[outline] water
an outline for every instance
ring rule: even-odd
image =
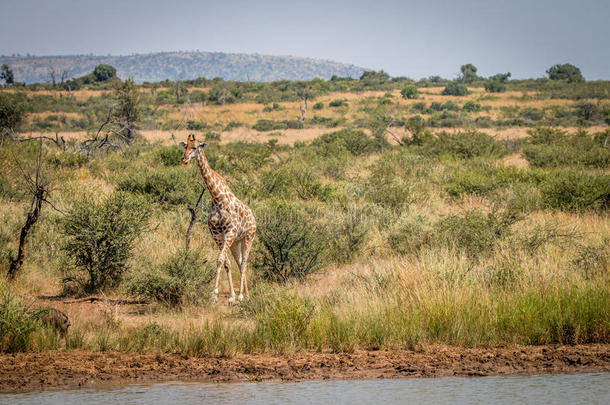
[[[40,391],[14,394],[0,394],[0,404],[94,404],[98,403],[113,404],[157,404],[178,403],[182,405],[207,403],[300,404],[326,404],[421,403],[450,404],[462,403],[481,404],[493,403],[564,404],[610,404],[610,373],[592,373],[590,374],[514,376],[502,377],[477,377],[473,378],[453,377],[426,379],[331,381],[313,381],[294,383],[283,383],[271,382],[222,384],[173,382],[160,384],[116,386],[63,390]]]

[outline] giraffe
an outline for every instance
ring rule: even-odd
[[[197,144],[194,134],[189,134],[186,142],[179,143],[186,150],[182,162],[185,166],[194,157],[198,163],[203,179],[212,199],[208,221],[210,232],[220,251],[217,262],[215,285],[213,301],[217,303],[218,295],[218,287],[221,270],[224,265],[228,277],[231,296],[228,305],[235,304],[235,294],[232,281],[228,251],[230,250],[240,270],[240,292],[238,298],[242,302],[244,294],[248,295],[246,271],[246,264],[256,231],[256,222],[251,209],[234,195],[224,180],[216,171],[212,169],[202,150],[209,146],[205,143]]]

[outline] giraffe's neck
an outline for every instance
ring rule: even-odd
[[[196,152],[196,158],[204,181],[213,201],[217,203],[220,203],[225,200],[232,194],[229,188],[220,175],[211,168],[207,159],[199,149]]]

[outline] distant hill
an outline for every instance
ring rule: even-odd
[[[69,78],[81,76],[91,72],[95,66],[102,63],[114,66],[120,78],[132,77],[135,81],[186,80],[203,76],[208,78],[221,77],[227,80],[247,81],[302,80],[307,80],[318,77],[327,79],[334,75],[358,78],[365,69],[353,65],[318,59],[287,56],[274,56],[254,54],[236,54],[216,52],[161,52],[163,53],[140,54],[125,56],[104,56],[82,55],[52,56],[0,56],[0,63],[9,63],[15,74],[15,80],[28,83],[44,83],[50,81],[49,69],[56,71],[56,80],[59,80],[62,71],[66,70]]]

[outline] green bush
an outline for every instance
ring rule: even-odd
[[[481,111],[481,106],[480,104],[470,100],[465,103],[464,103],[463,107],[462,107],[464,111],[471,112],[477,112]]]
[[[491,253],[493,250],[497,241],[510,235],[510,228],[519,218],[514,212],[508,211],[500,213],[493,212],[486,214],[478,210],[473,210],[460,215],[451,215],[443,218],[434,224],[432,237],[434,245],[448,247],[460,251],[464,251],[468,256],[475,257],[484,253]]]
[[[160,168],[153,171],[145,170],[141,170],[129,172],[120,176],[117,182],[117,191],[127,191],[148,196],[157,202],[171,204],[186,204],[195,200],[202,187],[198,182],[194,181],[189,174],[190,172],[178,167],[170,167],[166,168]],[[167,159],[168,163],[172,163],[175,156]]]
[[[181,160],[184,155],[184,150],[177,146],[170,146],[166,147],[160,147],[157,152],[159,160],[163,163],[164,166],[176,166],[181,164]]]
[[[536,122],[541,121],[545,117],[545,113],[543,110],[534,108],[524,108],[526,109],[522,109],[519,113],[519,116],[525,120],[531,121],[532,122]]]
[[[331,210],[325,226],[329,236],[330,252],[329,256],[336,262],[347,262],[357,255],[365,244],[368,238],[372,223],[367,209],[353,205],[349,205],[341,211]]]
[[[339,107],[346,106],[349,104],[344,100],[340,99],[336,99],[329,102],[329,107]]]
[[[215,264],[207,263],[207,259],[195,252],[178,251],[166,261],[156,266],[152,266],[147,270],[134,271],[128,282],[127,290],[130,294],[147,299],[153,300],[169,306],[175,306],[187,304],[200,304],[207,301],[211,296],[211,289],[210,282],[215,278]]]
[[[311,146],[322,147],[326,150],[332,144],[337,145],[346,149],[353,155],[358,155],[369,154],[381,150],[383,146],[376,140],[366,135],[363,131],[357,130],[344,129],[336,132],[325,134],[313,140]]]
[[[221,173],[249,173],[260,169],[269,163],[273,161],[272,156],[273,151],[268,144],[258,143],[235,142],[229,144],[223,145],[222,149],[218,148],[211,148],[206,149],[206,156],[212,168]]]
[[[512,166],[507,167],[499,166],[489,162],[474,160],[469,163],[459,166],[451,175],[447,177],[444,188],[451,197],[460,197],[463,195],[471,195],[488,196],[498,189],[519,184],[530,183],[536,182],[533,174],[526,170],[519,169]]]
[[[584,78],[579,68],[571,64],[557,64],[550,67],[547,71],[548,76],[549,74],[549,79],[554,80],[564,80],[569,83],[573,83],[584,82]]]
[[[455,82],[449,82],[446,86],[442,92],[442,95],[460,96],[464,96],[468,94],[468,90],[466,86],[466,85],[463,84],[458,82],[453,81]]]
[[[26,116],[26,114],[31,109],[29,100],[25,94],[21,93],[14,93],[0,92],[0,130],[6,129],[15,130],[22,124]],[[0,132],[0,136],[4,136],[4,134]]]
[[[288,126],[286,122],[280,122],[271,120],[259,119],[253,127],[254,130],[261,131],[283,130],[288,128]]]
[[[402,97],[406,99],[413,99],[417,98],[419,93],[417,87],[413,85],[408,85],[402,89],[400,93],[401,93]]]
[[[492,93],[498,93],[506,91],[506,84],[498,80],[491,79],[491,80],[486,81],[484,85],[486,91]]]
[[[312,108],[315,110],[322,110],[324,107],[324,103],[322,102],[316,102],[313,106]]]
[[[202,131],[208,128],[209,126],[203,122],[201,121],[192,120],[188,120],[186,124],[186,128],[187,130],[196,131]]]
[[[393,214],[400,212],[411,203],[425,199],[427,195],[427,189],[423,181],[429,173],[429,166],[422,157],[406,152],[398,154],[388,151],[381,156],[370,168],[370,173],[365,182],[365,196],[367,200],[384,208],[391,210]]]
[[[326,200],[330,197],[332,190],[331,186],[323,185],[318,176],[308,167],[303,165],[296,164],[287,167],[275,168],[263,171],[259,178],[259,186],[256,194],[258,198],[265,198],[269,197],[280,198],[299,198],[305,200],[309,200],[313,198],[317,198],[321,200]]]
[[[105,64],[100,64],[95,67],[93,71],[93,75],[95,79],[95,81],[100,82],[107,81],[111,79],[116,77],[116,70],[113,66]]]
[[[339,126],[345,124],[345,119],[341,118],[321,117],[317,115],[314,115],[310,120],[311,124],[324,126],[330,128],[334,128]]]
[[[523,149],[522,153],[532,166],[539,167],[579,166],[593,168],[606,168],[610,167],[610,149],[603,147],[602,136],[596,137],[592,137],[584,131],[578,131],[573,136],[560,129],[546,128],[538,128],[531,131],[528,143]]]
[[[544,205],[549,208],[567,211],[606,210],[610,209],[610,175],[604,174],[597,174],[571,170],[563,170],[559,171],[550,172],[547,180],[541,187],[541,191]]]
[[[427,108],[427,106],[425,102],[416,102],[411,105],[411,107],[412,111],[421,113],[425,111]]]
[[[448,156],[463,159],[470,159],[476,157],[500,157],[506,154],[506,149],[503,144],[491,136],[475,130],[468,130],[454,133],[443,132],[438,133],[436,137],[428,137],[418,146],[413,146],[414,151],[426,156]]]
[[[430,222],[426,217],[420,216],[402,216],[394,225],[390,231],[388,238],[393,249],[397,252],[403,254],[417,254],[422,248],[430,246],[432,226]]]
[[[62,231],[66,239],[62,248],[66,254],[71,265],[64,280],[67,293],[77,294],[81,292],[92,293],[107,288],[116,286],[121,280],[124,273],[128,268],[128,262],[136,241],[147,226],[150,215],[150,208],[145,202],[128,194],[118,192],[106,197],[99,203],[90,198],[86,198],[75,202],[62,220],[63,226]]]
[[[302,279],[322,267],[326,257],[327,246],[322,238],[320,228],[300,206],[283,201],[273,201],[257,210],[258,243],[254,253],[254,267],[265,280],[284,283],[293,278]]]

